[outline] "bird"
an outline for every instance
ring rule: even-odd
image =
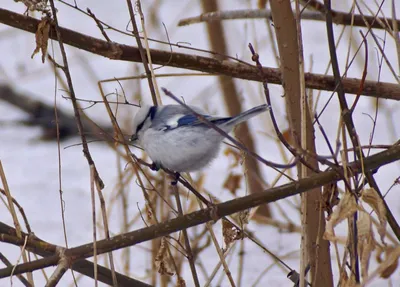
[[[201,120],[190,110],[191,109],[216,126],[226,133],[231,132],[235,126],[259,114],[269,110],[269,106],[265,104],[254,107],[233,117],[216,117],[205,114],[200,108],[193,106],[186,107],[182,105],[172,105],[154,106],[142,105],[134,117],[133,130],[134,132],[130,139],[131,143],[141,146],[153,162],[153,169],[157,170],[163,168],[170,170],[177,173],[198,171],[210,164],[217,156],[219,150],[224,136]]]

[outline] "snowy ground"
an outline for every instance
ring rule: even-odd
[[[57,143],[39,141],[40,129],[13,125],[13,121],[25,119],[25,114],[0,101],[0,156],[12,194],[24,208],[35,234],[46,241],[64,246],[59,197]],[[0,81],[11,85],[20,91],[32,94],[49,103],[54,103],[54,76],[47,64],[41,64],[40,54],[31,61],[30,57],[35,45],[34,35],[0,24]],[[77,137],[63,142],[61,151],[62,181],[66,211],[66,222],[69,245],[74,246],[90,242],[92,238],[89,168],[79,146],[63,149],[80,141]],[[133,75],[134,69],[131,63],[108,60],[73,48],[67,48],[74,84],[78,98],[101,99],[96,85],[98,80]],[[197,1],[164,1],[160,4],[159,13],[152,24],[155,36],[164,35],[162,23],[166,24],[171,42],[189,42],[192,47],[208,49],[204,25],[200,24],[181,28],[176,27],[179,18],[198,15],[202,10]],[[226,114],[215,77],[187,77],[183,78],[163,78],[158,81],[159,87],[166,87],[192,104],[203,106],[213,113]],[[262,63],[266,66],[276,65],[266,39],[260,31],[265,31],[265,23],[260,21],[225,22],[226,38],[231,41],[229,54],[250,62],[250,55],[246,47],[250,41],[259,46]],[[305,21],[303,25],[305,59],[309,68],[309,56],[313,56],[313,73],[323,73],[329,57],[325,36],[325,27],[323,23],[313,23]],[[93,1],[77,1],[80,8],[90,7],[98,18],[124,30],[129,18],[125,1]],[[104,193],[107,198],[113,196],[117,173],[115,153],[104,144],[92,143],[90,149],[101,176],[106,185]],[[282,256],[299,249],[299,234],[280,234],[276,229],[251,223],[250,230],[257,230],[257,235],[268,248]],[[245,272],[243,286],[252,286],[256,277],[274,261],[251,242],[246,242]],[[88,18],[57,2],[60,25],[100,38],[100,34],[94,22]],[[207,170],[206,188],[222,199],[232,198],[229,192],[222,189],[223,173],[228,163],[221,155]],[[256,133],[260,155],[276,163],[281,161],[277,146],[266,135],[261,125],[268,117],[264,115],[250,122]],[[362,97],[353,116],[362,143],[367,143],[373,124],[366,115],[374,113],[374,103]],[[387,117],[378,117],[378,128],[375,133],[374,144],[391,144],[400,137],[400,126],[396,124],[393,131]],[[258,83],[236,81],[246,108],[263,103],[263,97]],[[286,271],[274,266],[256,286],[291,286],[286,277]],[[399,162],[381,169],[375,177],[384,193],[399,175]],[[335,140],[337,125],[337,99],[329,106],[321,120],[331,140]],[[141,248],[132,247],[134,271],[131,275],[139,279],[144,275],[149,258]],[[271,86],[271,92],[276,102],[276,108],[283,130],[286,122],[281,97],[282,91],[279,86]],[[397,194],[400,190],[397,185],[387,196],[387,201],[395,217],[400,220],[400,206]],[[137,211],[136,204],[144,206],[144,199],[137,186],[132,186],[129,200],[132,214]],[[370,44],[370,62],[367,79],[377,80],[376,49],[371,39]],[[255,8],[255,4],[237,0],[221,1],[221,7],[225,9]],[[98,105],[87,112],[98,122],[107,123],[108,117],[104,109]],[[400,119],[399,103],[381,101],[393,119]],[[0,243],[0,251],[14,263],[18,257],[18,249],[11,249],[8,245]],[[387,42],[387,54],[393,66],[397,66],[396,54],[392,39]],[[110,32],[111,40],[136,46],[134,39]],[[25,10],[22,4],[3,0],[2,7],[21,13]],[[57,90],[58,105],[72,113],[71,103],[61,98],[65,93]],[[114,235],[120,231],[120,218],[116,215],[111,217],[110,227]],[[0,221],[12,225],[12,220],[5,207],[1,204]],[[298,252],[285,260],[292,268],[299,269]],[[210,262],[204,261],[212,271],[217,254],[212,248],[207,251]],[[362,65],[358,64],[348,72],[350,77],[360,77]],[[388,69],[384,67],[380,81],[393,82]],[[341,63],[346,56],[347,45],[340,45],[338,52]],[[318,134],[318,150],[323,154],[327,154],[326,146]],[[43,276],[37,271],[34,276],[38,287],[44,284]],[[72,280],[69,272],[61,281],[60,286],[68,286]],[[125,81],[124,87],[129,94],[139,88]],[[263,168],[266,180],[272,180],[275,175],[270,169]],[[93,279],[80,280],[79,286],[93,286]],[[149,94],[146,82],[142,80],[142,92],[147,100]],[[378,280],[370,286],[390,286],[388,281]],[[150,11],[152,1],[142,1],[145,13]],[[289,217],[299,223],[298,213],[290,209]],[[119,88],[117,82],[107,85],[108,92]],[[175,68],[162,68],[159,73],[177,72]],[[0,279],[0,286],[10,286],[9,279]],[[385,15],[390,15],[389,2],[384,5]],[[238,261],[234,259],[231,270],[236,273]],[[185,278],[191,287],[189,270],[185,270]],[[21,286],[19,280],[13,277],[14,286]],[[400,280],[400,272],[393,277],[393,282]],[[320,106],[329,94],[323,93]],[[134,107],[124,111],[135,114]],[[191,53],[175,47],[175,51]],[[246,194],[243,187],[239,195]],[[142,222],[134,228],[144,227]],[[221,286],[229,285],[225,279]],[[88,65],[92,70],[89,74]],[[117,264],[117,270],[122,267]]]

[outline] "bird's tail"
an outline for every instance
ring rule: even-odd
[[[270,109],[270,106],[265,104],[262,105],[258,106],[257,106],[242,113],[236,116],[232,117],[232,119],[226,122],[225,125],[230,126],[232,127],[237,125],[248,120],[249,119],[257,115]]]

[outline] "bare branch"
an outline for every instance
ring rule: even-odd
[[[200,71],[218,75],[226,75],[236,78],[262,82],[258,72],[257,68],[249,64],[238,63],[206,57],[181,53],[151,49],[151,54],[154,64],[162,65]],[[115,60],[120,60],[134,62],[142,62],[138,48],[113,42],[111,43],[64,28],[58,27],[64,43],[83,50]],[[362,94],[366,96],[397,100],[400,100],[400,86],[396,84],[370,81],[365,81]],[[0,8],[0,22],[7,25],[33,33],[36,32],[39,20]],[[336,90],[336,84],[333,76],[326,76],[318,74],[306,73],[305,78],[306,88],[330,91]],[[360,80],[353,78],[346,78],[342,80],[344,91],[347,93],[357,95],[359,92]],[[263,67],[263,69],[269,83],[274,84],[281,84],[281,74],[280,69]],[[54,26],[51,26],[50,33],[50,39],[57,39]]]

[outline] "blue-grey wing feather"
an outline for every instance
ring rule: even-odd
[[[197,118],[193,113],[183,106],[177,105],[168,105],[164,106],[158,107],[156,114],[152,121],[152,128],[160,130],[171,130],[179,127],[186,126],[192,126],[205,125],[202,121]],[[193,110],[202,115],[208,120],[217,124],[223,123],[231,120],[231,117],[212,117],[204,114],[204,112],[197,107],[190,106]],[[181,117],[174,119],[177,121],[176,125],[172,125],[167,121],[179,115]]]

